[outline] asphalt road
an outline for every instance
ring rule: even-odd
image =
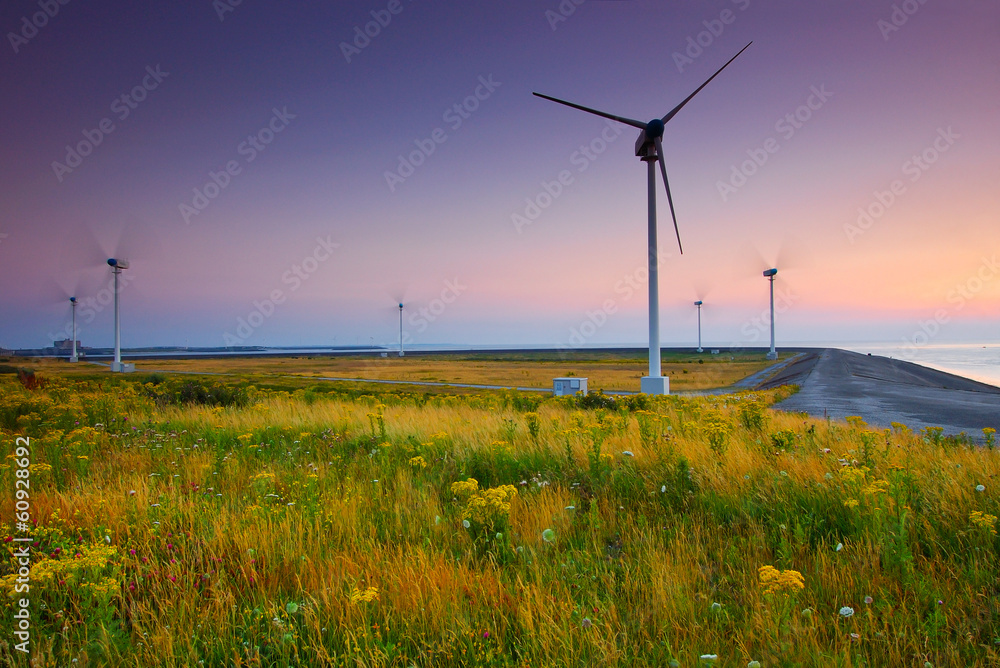
[[[857,414],[873,426],[890,427],[892,422],[901,423],[916,431],[930,426],[943,428],[945,434],[966,433],[980,440],[984,426],[1000,430],[1000,388],[899,360],[855,353],[837,349],[825,349],[800,355],[759,387],[771,387],[784,384],[798,384],[801,389],[797,394],[774,406],[778,410],[807,413],[813,416],[840,419]]]

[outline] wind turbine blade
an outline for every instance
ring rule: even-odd
[[[535,92],[532,95],[548,100],[576,109],[631,126],[641,130],[645,130],[647,124],[639,121],[611,114],[586,107],[562,100]]]
[[[671,193],[667,176],[661,138],[657,136],[654,140],[658,156],[658,161],[660,166],[661,172],[665,187],[669,206],[674,225],[680,252],[683,255],[683,249],[681,241]]]
[[[704,88],[720,73],[754,42],[750,42],[726,63],[707,80],[677,106],[663,117],[662,120],[665,124],[677,113],[697,94]]]
[[[785,270],[798,268],[799,260],[803,254],[802,247],[795,238],[786,235],[775,245],[771,245],[765,251],[759,246],[754,246],[760,262],[761,270],[775,267]]]

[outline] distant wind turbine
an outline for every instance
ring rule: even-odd
[[[750,46],[751,42],[740,51],[684,100],[661,118],[655,118],[647,123],[593,109],[535,92],[536,96],[639,129],[640,133],[635,145],[635,155],[647,164],[648,214],[649,340],[649,375],[641,379],[641,392],[648,394],[669,394],[669,379],[662,376],[660,351],[657,242],[655,192],[656,188],[656,163],[658,162],[665,187],[680,251],[683,255],[681,242],[664,160],[662,141],[665,126],[689,101]]]
[[[127,370],[132,370],[127,366],[122,364],[121,359],[120,322],[119,277],[122,271],[129,268],[129,262],[123,259],[111,258],[106,261],[112,269],[114,277],[114,339],[115,343],[114,354],[114,360],[111,366],[111,372],[123,372]]]
[[[399,313],[399,357],[404,357],[403,338],[403,314],[404,306],[402,302],[398,303]]]
[[[77,346],[76,310],[77,306],[77,298],[73,295],[69,300],[71,304],[72,314],[72,354],[69,361],[76,364],[79,360]]]
[[[774,283],[775,277],[778,272],[777,268],[771,268],[763,272],[763,276],[769,280],[770,286],[770,349],[766,356],[766,360],[777,360],[777,355],[775,347],[775,328],[774,317],[775,313],[774,304]]]
[[[698,322],[698,343],[697,352],[702,354],[703,350],[702,346],[701,325],[701,312],[703,304],[703,300],[699,300],[694,302],[694,304],[697,308]]]

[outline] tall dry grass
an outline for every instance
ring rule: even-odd
[[[34,556],[32,565],[33,665],[607,666],[695,665],[712,654],[718,665],[996,665],[1000,658],[996,479],[1000,455],[976,440],[810,419],[765,408],[784,391],[716,397],[590,402],[493,394],[459,397],[386,394],[345,398],[211,386],[200,393],[175,381],[144,385],[133,379],[101,382],[58,378],[39,391],[0,380],[1,488],[13,490],[15,436],[31,437]],[[804,584],[766,593],[758,571],[763,566],[799,573]],[[5,620],[12,614],[13,566],[9,558],[0,566]],[[0,639],[0,665],[27,665],[7,635]],[[12,536],[13,494],[1,496],[2,536]],[[488,494],[504,485],[515,486],[513,499]],[[457,492],[453,483],[476,480],[475,492]]]

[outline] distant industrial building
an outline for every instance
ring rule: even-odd
[[[72,355],[74,347],[74,341],[71,339],[64,339],[62,340],[53,341],[53,345],[42,349],[42,354],[47,356],[68,357]],[[84,356],[85,354],[83,347],[80,341],[76,341],[76,348],[79,356]]]

